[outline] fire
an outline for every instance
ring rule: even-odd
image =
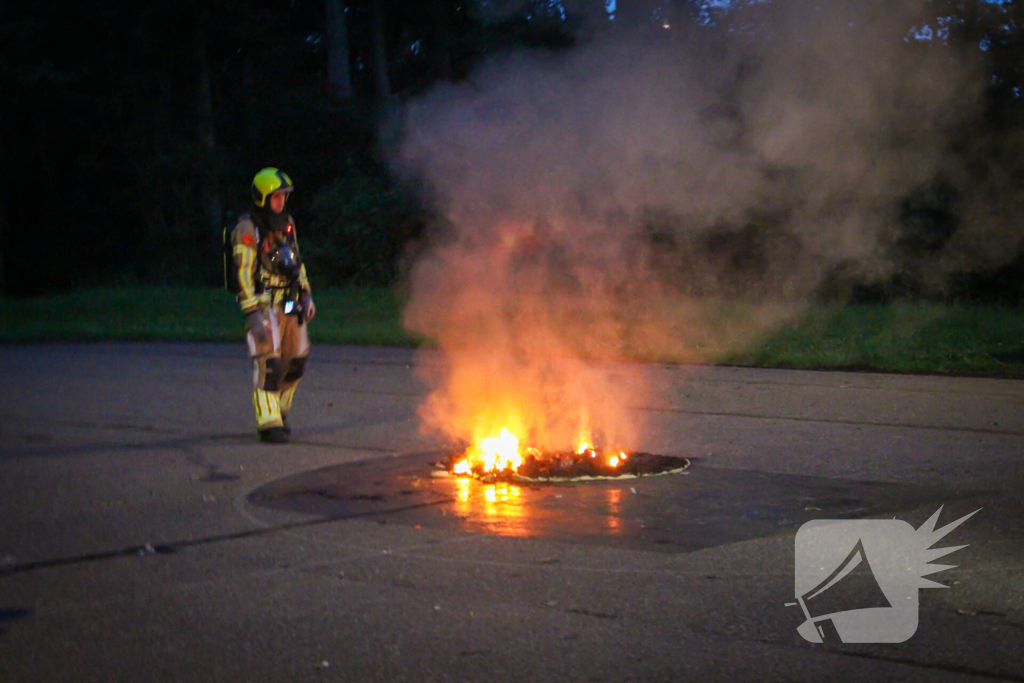
[[[545,451],[532,447],[523,446],[518,437],[507,428],[502,428],[499,435],[478,439],[464,454],[460,459],[454,459],[448,466],[449,472],[457,476],[498,476],[519,475],[529,477],[546,477],[556,470],[566,477],[588,476],[620,470],[626,462],[627,454],[622,451],[605,452],[593,445],[588,434],[584,431],[577,439],[577,445],[574,451]]]
[[[480,454],[483,459],[485,471],[502,471],[508,469],[515,471],[522,463],[522,458],[519,452],[519,440],[506,427],[501,430],[500,436],[482,439],[479,446]]]
[[[472,473],[475,464],[479,464],[482,472],[501,472],[506,470],[515,471],[522,465],[523,459],[519,449],[519,439],[506,428],[502,428],[500,436],[481,439],[470,451],[470,455],[465,459],[455,464],[452,468],[452,474],[463,475]]]
[[[576,452],[577,455],[582,455],[589,452],[592,458],[595,454],[595,449],[593,444],[590,430],[584,425],[580,427],[576,440],[578,445]]]

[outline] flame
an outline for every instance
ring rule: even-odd
[[[586,426],[587,422],[584,416],[581,421],[582,423],[578,429],[576,441],[578,445],[577,447],[576,454],[581,455],[589,451],[593,451],[594,449],[590,429]]]
[[[478,439],[475,444],[468,449],[464,458],[451,466],[451,472],[456,475],[472,475],[477,476],[506,472],[517,473],[528,455],[537,458],[543,457],[542,451],[532,447],[521,447],[519,439],[507,428],[502,428],[499,435]],[[589,433],[581,431],[574,454],[594,459],[598,457],[611,468],[617,468],[627,460],[626,452],[619,451],[615,454],[608,454],[595,448],[589,438]]]
[[[481,439],[477,446],[475,457],[482,462],[482,468],[484,472],[499,472],[507,469],[516,470],[522,465],[523,460],[519,450],[519,440],[507,428],[503,428],[499,436]]]

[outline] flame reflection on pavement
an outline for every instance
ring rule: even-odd
[[[525,538],[538,536],[540,530],[554,523],[559,526],[574,527],[573,514],[566,515],[564,507],[567,502],[559,491],[564,491],[567,498],[574,496],[572,489],[536,489],[503,482],[485,484],[473,479],[460,477],[448,480],[454,487],[454,513],[479,530],[507,537]],[[623,490],[617,487],[604,489],[595,499],[587,495],[588,516],[596,512],[601,516],[606,535],[622,534]]]
[[[504,536],[525,538],[537,534],[530,523],[530,513],[523,503],[521,487],[512,484],[502,483],[483,485],[471,479],[460,478],[456,480],[456,514],[469,522],[478,525],[487,532]]]

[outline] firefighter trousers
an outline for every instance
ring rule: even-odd
[[[291,410],[295,389],[304,372],[310,348],[306,324],[300,324],[298,315],[285,314],[280,304],[266,306],[263,310],[264,317],[269,321],[270,332],[269,339],[262,342],[255,337],[251,330],[247,330],[247,342],[253,366],[253,397],[257,426],[260,431],[283,426]]]

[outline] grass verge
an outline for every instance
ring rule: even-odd
[[[1015,378],[1024,378],[1024,310],[995,306],[934,304],[930,303],[892,303],[839,306],[818,306],[808,309],[800,319],[777,330],[766,340],[750,348],[724,354],[720,362],[761,367],[821,369],[876,370],[905,373],[970,375]]]
[[[749,342],[730,334],[732,341],[703,348],[697,360],[709,363],[760,367],[853,370],[1024,378],[1024,310],[992,306],[948,305],[925,303],[814,306],[766,335],[752,335]],[[109,288],[30,298],[0,298],[0,343],[23,343],[39,341],[112,340],[241,341],[244,324],[231,295],[215,288]],[[388,288],[346,288],[317,291],[318,316],[309,330],[314,343],[416,346],[423,341],[401,328],[401,303]],[[710,302],[701,315],[705,322],[738,317],[739,306]],[[655,358],[645,353],[632,354],[642,359],[667,361],[694,360],[693,354]]]
[[[0,342],[21,343],[37,341],[124,340],[242,341],[244,333],[244,321],[231,294],[219,289],[174,287],[170,288],[122,288],[96,289],[49,296],[25,298],[0,298]],[[403,330],[400,321],[400,305],[393,293],[385,288],[324,289],[316,293],[317,315],[315,323],[310,326],[310,334],[314,343],[416,346],[420,340]]]

